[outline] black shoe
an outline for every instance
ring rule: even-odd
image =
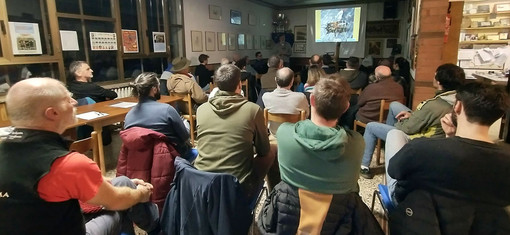
[[[362,168],[360,171],[360,176],[361,176],[366,179],[371,179],[373,178],[373,174],[371,173],[369,168]]]

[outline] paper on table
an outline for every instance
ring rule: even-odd
[[[458,53],[458,60],[472,60],[474,57],[476,53],[476,51],[471,49],[460,49]]]
[[[103,113],[95,111],[90,111],[92,112],[88,112],[77,115],[78,118],[86,120],[90,120],[101,117],[109,115],[107,113]]]
[[[136,105],[138,103],[134,102],[121,102],[119,103],[118,103],[110,105],[111,107],[126,108],[130,108]]]
[[[480,57],[482,61],[482,62],[486,62],[490,61],[494,58],[491,51],[490,50],[482,49],[481,50],[477,50],[477,52]]]

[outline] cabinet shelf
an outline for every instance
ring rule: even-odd
[[[508,44],[510,41],[510,39],[506,39],[504,40],[484,40],[466,41],[462,41],[458,43],[460,44]]]
[[[484,27],[468,28],[461,28],[461,30],[482,30],[499,29],[510,29],[510,26],[493,26],[491,27]]]
[[[463,14],[463,16],[468,17],[479,17],[488,16],[492,13],[475,13],[473,14]],[[495,16],[501,15],[505,15],[510,14],[510,11],[505,11],[504,12],[500,12],[494,13],[497,15]]]

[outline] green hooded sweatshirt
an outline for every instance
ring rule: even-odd
[[[262,156],[267,155],[270,149],[267,131],[264,120],[263,112],[258,105],[248,101],[243,97],[232,92],[218,91],[215,97],[208,102],[201,105],[197,111],[197,138],[199,155],[194,164],[197,169],[211,172],[228,173],[237,177],[241,183],[247,180],[252,174],[252,163],[254,155],[254,146],[256,150],[256,153]]]
[[[286,123],[282,124],[277,131],[278,147],[278,158],[281,177],[283,181],[293,186],[314,192],[329,194],[340,194],[359,191],[358,183],[359,169],[364,149],[364,144],[363,137],[358,133],[338,126],[334,128],[315,125],[311,120],[305,120],[294,124]]]

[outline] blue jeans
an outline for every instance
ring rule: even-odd
[[[392,102],[390,104],[388,115],[386,120],[386,124],[393,126],[398,121],[395,117],[396,115],[402,111],[406,111],[410,112],[411,110],[406,106],[396,101]]]
[[[369,122],[366,127],[363,137],[365,142],[365,148],[363,157],[362,162],[362,166],[369,167],[371,162],[375,147],[376,146],[377,138],[384,140],[386,140],[386,136],[389,131],[396,128],[393,126],[377,122]]]
[[[395,129],[388,132],[386,140],[385,149],[385,159],[386,179],[388,190],[390,195],[393,200],[395,205],[397,204],[394,199],[393,194],[397,181],[397,180],[389,176],[388,171],[389,164],[392,157],[406,144],[411,140],[408,135],[403,132],[399,130]]]
[[[144,231],[153,231],[159,229],[159,214],[157,206],[151,202],[147,202],[143,203],[139,203],[124,211],[104,211],[100,213],[85,224],[86,230],[86,234],[119,234],[121,233],[134,234],[133,222]],[[135,189],[136,185],[128,178],[124,176],[120,176],[112,179],[111,184],[116,187],[129,187]],[[93,216],[93,214],[88,214],[88,216]]]

